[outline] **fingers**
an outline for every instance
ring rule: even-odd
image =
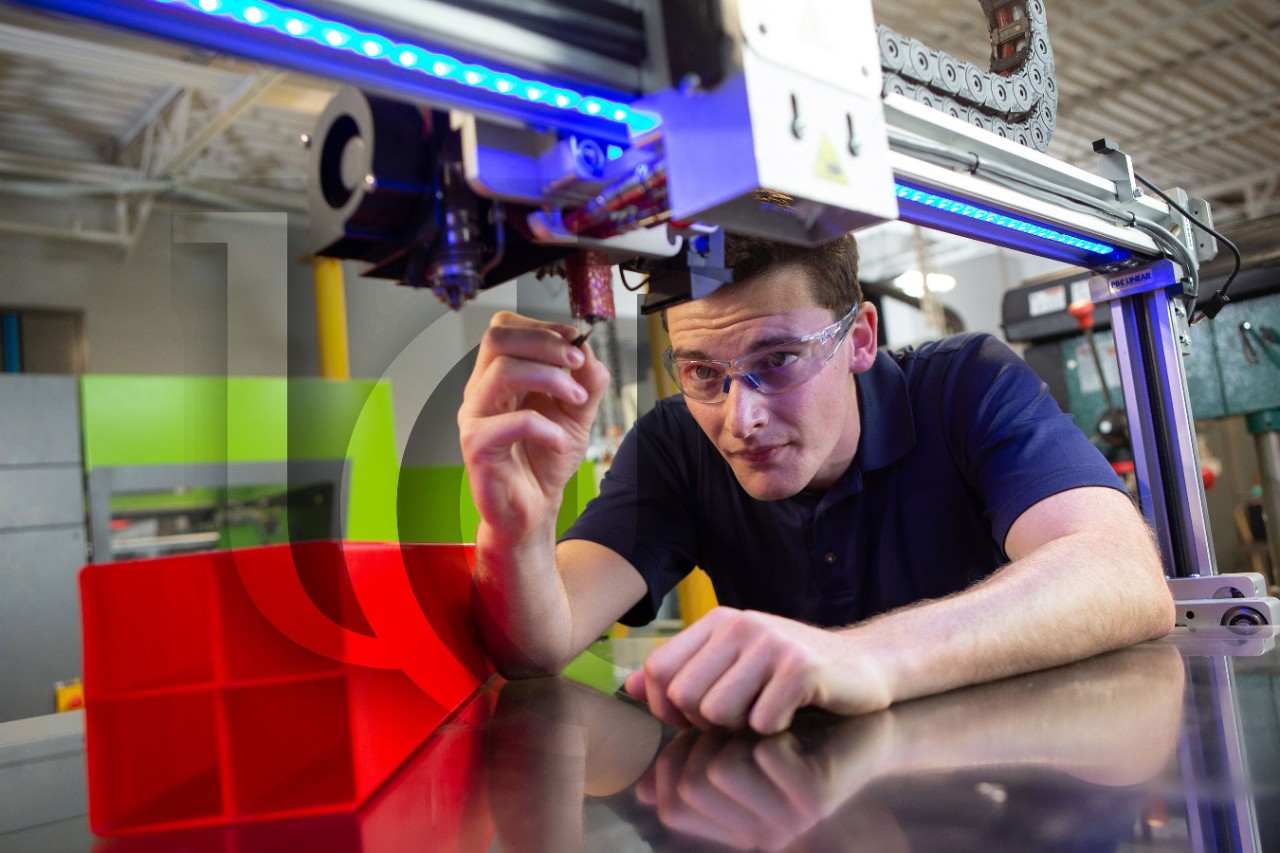
[[[783,731],[790,726],[798,709],[808,703],[808,692],[815,679],[813,674],[804,670],[804,665],[794,657],[786,657],[774,677],[765,684],[751,709],[748,722],[752,729],[763,734],[775,734]]]
[[[673,702],[667,693],[670,681],[679,671],[687,657],[704,643],[719,618],[717,613],[728,608],[717,608],[693,625],[669,640],[647,658],[642,669],[630,674],[624,683],[629,694],[648,703],[651,713],[669,724],[681,727],[689,727],[693,723]]]
[[[750,728],[762,734],[779,733],[791,725],[796,710],[814,704],[839,710],[851,701],[832,702],[841,661],[851,653],[826,631],[776,616],[720,606],[650,655],[641,673],[634,673],[626,682],[628,691],[649,704],[652,713],[672,725],[694,725],[700,728]]]
[[[773,676],[775,651],[764,624],[753,614],[722,607],[716,609],[649,656],[641,673],[634,673],[626,682],[628,691],[649,704],[651,712],[666,722],[680,726],[743,728],[747,723],[751,709]]]
[[[567,413],[583,423],[589,423],[609,381],[608,371],[588,347],[573,347],[569,341],[577,332],[572,326],[538,321],[508,312],[499,312],[494,318],[480,345],[476,366],[467,384],[459,416],[460,426],[468,418],[483,417],[528,405],[546,407],[539,399],[557,401]]]
[[[662,753],[655,764],[654,785],[655,802],[660,820],[667,826],[683,834],[714,840],[738,849],[748,849],[756,846],[750,828],[751,818],[737,802],[707,782],[708,767],[715,760],[724,742],[724,735],[682,733]]]
[[[489,369],[493,379],[492,386],[498,398],[503,399],[523,393],[541,393],[560,400],[573,406],[580,406],[588,401],[589,393],[569,371],[537,362],[511,356],[503,355],[494,359]]]
[[[461,439],[464,457],[473,465],[504,459],[509,455],[511,447],[519,443],[528,442],[555,452],[564,452],[568,450],[572,440],[563,428],[540,413],[532,410],[523,409],[474,420]]]
[[[744,719],[736,713],[732,703],[735,696],[752,691],[748,685],[735,688],[741,681],[729,672],[738,661],[740,649],[732,643],[705,643],[687,659],[671,679],[666,691],[673,704],[696,726],[704,729],[716,726],[739,727]],[[713,697],[717,697],[720,701],[712,702]]]
[[[478,356],[477,370],[483,369],[492,359],[502,355],[544,363],[555,367],[575,369],[582,366],[585,356],[583,348],[572,346],[570,342],[578,334],[575,328],[567,324],[543,322],[503,310],[494,316],[482,340]]]
[[[627,675],[623,683],[623,687],[626,693],[638,700],[642,702],[647,702],[645,687],[645,673],[642,669],[631,672]]]
[[[680,733],[661,754],[636,790],[639,801],[656,807],[660,820],[668,827],[687,835],[711,839],[734,848],[780,850],[811,827],[820,812],[812,808],[796,808],[794,798],[804,794],[780,788],[756,764],[753,757],[761,742],[749,737],[727,735],[721,732]]]

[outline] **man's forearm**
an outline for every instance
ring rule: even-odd
[[[474,611],[487,652],[501,673],[509,679],[556,673],[572,656],[573,619],[569,600],[557,568],[553,530],[536,532],[515,545],[502,542],[483,522],[477,534],[476,564],[474,576],[476,595]]]
[[[1070,662],[1166,634],[1173,624],[1173,607],[1153,549],[1141,534],[1122,541],[1102,530],[1076,533],[1052,540],[970,589],[947,598],[911,606],[845,630],[866,651],[880,658],[888,677],[894,702]]]

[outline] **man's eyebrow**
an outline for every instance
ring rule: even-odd
[[[703,351],[694,349],[677,349],[673,348],[672,353],[673,358],[680,359],[689,359],[709,361],[711,360]]]
[[[757,340],[752,346],[749,352],[754,352],[763,349],[793,343],[799,339],[795,336],[772,336]]]

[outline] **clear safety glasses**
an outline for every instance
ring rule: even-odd
[[[844,317],[823,329],[790,342],[767,346],[732,361],[676,357],[670,347],[664,354],[664,364],[681,392],[690,400],[711,404],[722,402],[727,396],[731,379],[738,378],[754,390],[763,394],[778,394],[807,381],[817,374],[834,356],[855,321],[858,309],[857,304]]]

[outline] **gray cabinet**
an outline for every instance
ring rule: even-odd
[[[54,711],[54,682],[81,675],[81,643],[77,573],[86,560],[83,482],[77,378],[72,377],[0,373],[0,722]]]

